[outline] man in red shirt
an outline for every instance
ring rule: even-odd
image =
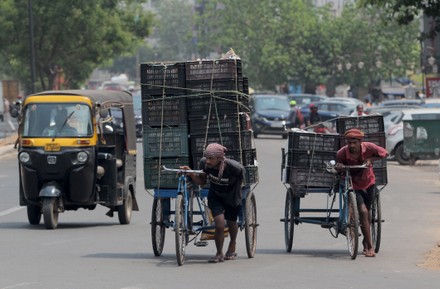
[[[345,165],[360,165],[365,164],[368,168],[350,169],[353,187],[356,193],[356,197],[359,213],[361,229],[364,237],[362,244],[364,248],[363,252],[366,257],[375,257],[375,253],[372,244],[370,229],[370,224],[369,211],[374,194],[376,189],[375,184],[375,177],[372,165],[374,161],[387,157],[388,155],[387,151],[383,148],[371,142],[361,142],[364,136],[363,132],[357,129],[351,129],[346,131],[344,135],[346,140],[347,145],[341,148],[337,153],[337,163],[336,168],[338,171],[342,171]]]

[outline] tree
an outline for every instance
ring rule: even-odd
[[[36,1],[28,0],[32,2],[34,25],[34,44],[37,85],[37,91],[54,88],[55,80],[62,76],[65,80],[63,84],[65,88],[78,88],[89,76],[94,69],[101,64],[108,62],[116,56],[131,52],[143,39],[149,35],[152,23],[152,16],[141,9],[142,0],[98,0],[92,1],[82,0]],[[29,68],[29,24],[28,1],[22,0],[2,0],[0,4],[0,52],[6,61],[6,66],[10,75],[19,79],[24,83],[28,92],[31,86],[31,73]]]
[[[388,20],[393,19],[402,25],[407,25],[419,19],[421,15],[428,17],[432,17],[436,24],[426,33],[422,33],[423,37],[433,38],[440,33],[440,1],[434,0],[427,0],[423,1],[419,0],[362,0],[358,3],[364,7],[371,5],[385,10],[389,15]]]

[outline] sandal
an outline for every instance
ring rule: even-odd
[[[368,251],[365,253],[365,257],[375,257],[375,252],[373,251]]]
[[[224,257],[222,256],[216,255],[218,256],[215,256],[209,259],[208,262],[211,263],[215,263],[224,262]]]
[[[237,256],[237,253],[226,253],[225,258],[224,256],[224,260],[235,260]]]

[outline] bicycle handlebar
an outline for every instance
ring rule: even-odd
[[[163,166],[163,171],[171,171],[181,173],[203,173],[203,171],[201,170],[187,170],[181,169],[167,168],[167,167],[163,165],[162,168]]]

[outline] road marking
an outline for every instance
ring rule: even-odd
[[[25,286],[28,287],[26,286],[31,285],[34,283],[25,282],[27,283],[19,283],[9,286],[0,288],[3,289],[10,289],[17,288]]]
[[[24,209],[24,207],[17,206],[12,208],[11,208],[4,211],[0,212],[0,217],[3,216],[13,213],[22,209]]]

